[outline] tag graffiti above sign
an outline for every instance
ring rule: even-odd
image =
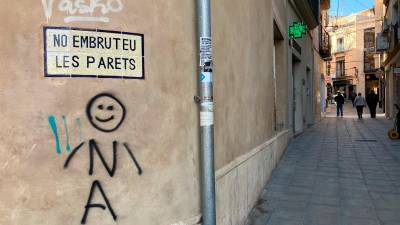
[[[77,22],[109,22],[110,20],[108,16],[104,16],[110,13],[120,13],[123,9],[123,3],[119,0],[92,0],[88,1],[80,0],[42,0],[42,4],[46,18],[49,21],[53,14],[53,5],[56,5],[59,11],[64,13],[67,15],[64,19],[64,23]],[[101,13],[102,16],[94,16]]]
[[[99,30],[75,28],[61,27],[44,27],[44,68],[46,77],[81,77],[104,78],[144,79],[144,35],[142,34],[114,31]]]

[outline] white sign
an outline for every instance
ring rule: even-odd
[[[83,77],[106,78],[144,79],[144,35],[140,34],[115,31],[95,30],[75,28],[53,27],[44,27],[44,68],[46,77]]]

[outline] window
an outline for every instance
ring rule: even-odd
[[[337,52],[343,52],[345,50],[344,45],[344,38],[342,37],[343,38],[338,38],[337,41]]]
[[[364,52],[364,72],[374,72],[376,70],[375,65],[374,53],[369,52],[365,51]]]
[[[364,30],[364,72],[373,72],[375,69],[375,61],[374,57],[375,53],[375,29],[373,28],[369,28]]]
[[[364,47],[365,51],[370,52],[374,52],[375,50],[375,29],[373,28],[369,28],[364,30]]]
[[[343,58],[337,58],[336,63],[336,78],[340,77],[345,76],[345,59]]]

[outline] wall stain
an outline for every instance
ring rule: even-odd
[[[71,148],[69,141],[69,132],[67,123],[67,119],[66,119],[65,115],[62,115],[62,117],[64,124],[66,136],[66,151],[69,152],[70,152]]]
[[[78,141],[79,143],[82,142],[83,138],[82,139],[82,134],[81,121],[79,117],[77,118],[76,119],[76,123],[78,127],[78,139],[79,137]]]

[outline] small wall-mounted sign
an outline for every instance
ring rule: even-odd
[[[385,51],[389,48],[389,44],[388,35],[385,33],[377,33],[376,40],[376,51],[381,51],[381,52]]]
[[[142,34],[115,31],[97,30],[76,28],[60,27],[44,27],[44,68],[46,77],[81,77],[104,78],[144,79],[144,35]]]
[[[289,33],[289,37],[296,39],[298,38],[302,38],[302,35],[305,34],[306,34],[307,29],[307,25],[303,23],[299,22],[294,22],[293,21],[292,26],[289,26],[288,33]]]
[[[400,77],[400,67],[394,67],[393,71],[393,75],[397,77]]]

